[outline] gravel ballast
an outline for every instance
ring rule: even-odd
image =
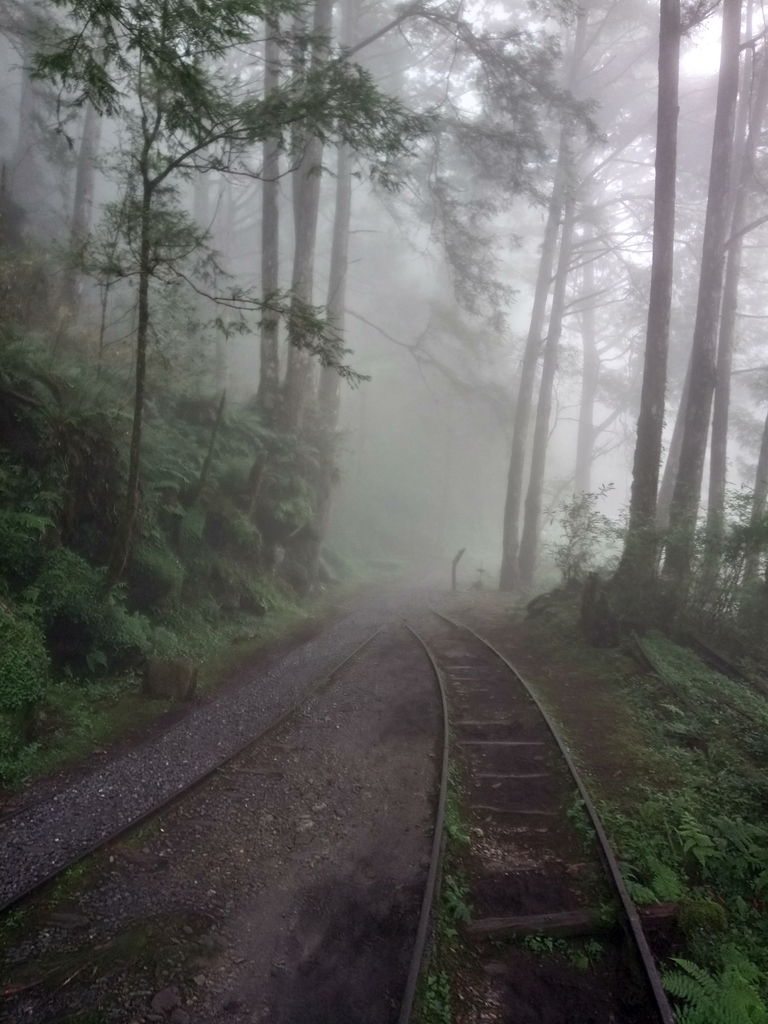
[[[441,742],[439,694],[425,654],[401,624],[390,624],[324,688],[258,743],[247,748],[199,788],[158,815],[148,827],[100,850],[84,877],[29,902],[23,919],[7,929],[0,957],[0,988],[18,993],[0,1003],[0,1022],[38,1024],[65,1019],[137,1024],[170,1019],[175,1024],[333,1024],[395,1024],[413,944],[431,847]]]
[[[253,739],[300,701],[317,683],[391,618],[398,597],[393,594],[368,600],[351,615],[291,653],[266,674],[249,677],[215,701],[199,707],[165,733],[68,786],[51,797],[0,823],[0,908],[5,907],[33,887],[168,800]]]

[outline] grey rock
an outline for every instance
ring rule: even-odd
[[[181,999],[179,990],[176,985],[168,985],[157,993],[152,1000],[151,1005],[152,1010],[158,1013],[169,1013],[180,1005]]]
[[[190,1024],[191,1017],[184,1009],[177,1008],[171,1013],[170,1020],[173,1024]]]

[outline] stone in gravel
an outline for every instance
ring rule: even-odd
[[[86,927],[90,924],[90,920],[82,914],[58,912],[51,915],[49,925],[71,930]]]
[[[206,983],[206,976],[202,974],[197,974],[193,979],[194,983],[199,987],[203,987]]]
[[[168,985],[157,993],[152,1000],[151,1004],[152,1010],[158,1013],[169,1013],[180,1005],[181,1001],[179,989],[176,985]]]
[[[173,1024],[190,1024],[191,1017],[184,1009],[177,1008],[171,1013],[170,1020]]]

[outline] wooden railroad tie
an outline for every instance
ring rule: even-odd
[[[468,937],[477,939],[539,935],[564,938],[588,935],[611,930],[616,924],[602,910],[586,908],[578,910],[536,915],[486,918],[469,922],[464,928]],[[637,907],[642,927],[647,931],[657,930],[673,924],[677,919],[678,905],[673,902],[666,902]]]

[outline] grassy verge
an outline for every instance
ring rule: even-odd
[[[528,675],[570,739],[600,805],[602,818],[618,853],[630,892],[638,903],[674,901],[679,905],[678,931],[656,950],[662,962],[664,983],[677,1002],[679,1020],[688,1024],[751,1024],[768,1021],[768,828],[765,823],[768,806],[768,701],[745,684],[734,682],[705,667],[694,654],[657,635],[644,641],[662,675],[643,674],[627,654],[590,648],[581,640],[575,625],[575,609],[561,612],[557,622],[522,622],[514,632],[531,660]]]

